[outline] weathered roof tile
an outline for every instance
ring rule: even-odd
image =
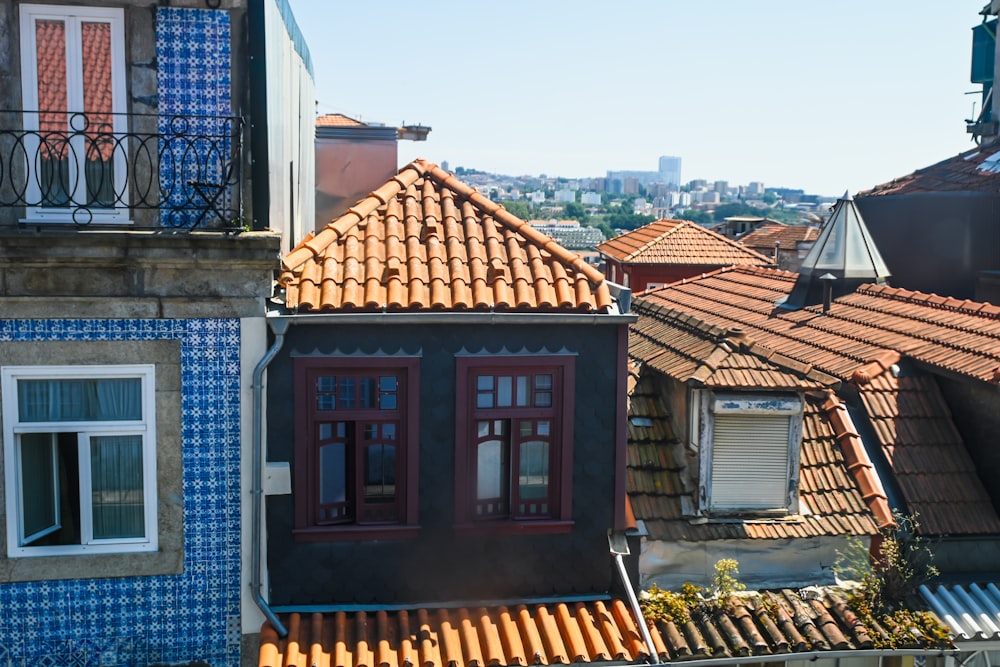
[[[873,493],[867,503],[863,491],[877,489],[878,484],[866,455],[852,450],[849,456],[838,439],[829,415],[829,398],[819,401],[806,396],[799,488],[800,514],[782,519],[760,517],[719,524],[692,523],[693,514],[684,507],[696,507],[695,483],[686,481],[689,475],[683,444],[672,431],[666,383],[651,367],[640,367],[630,395],[626,486],[637,519],[643,520],[651,539],[661,540],[766,539],[828,535],[875,534],[878,525],[892,520],[883,494]],[[636,426],[636,422],[651,425],[647,427]]]

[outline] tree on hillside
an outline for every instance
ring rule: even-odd
[[[532,204],[527,201],[517,200],[510,200],[502,202],[505,209],[514,215],[524,220],[529,220],[534,218],[534,208]]]
[[[575,202],[567,202],[564,206],[564,214],[569,219],[576,219],[582,223],[587,216],[584,208],[582,204]]]
[[[721,222],[727,217],[742,216],[749,216],[766,217],[766,211],[762,209],[758,209],[741,202],[732,202],[734,203],[721,204],[715,208],[713,216],[714,220]]]
[[[712,223],[712,216],[707,213],[707,212],[695,209],[687,209],[676,216],[680,219],[691,221],[701,225],[708,225]]]
[[[615,237],[616,235],[614,231],[606,222],[601,221],[590,225],[599,228],[604,235],[606,241],[607,240]]]
[[[621,229],[632,230],[654,221],[655,217],[651,215],[634,214],[630,212],[622,212],[619,208],[616,212],[608,214],[605,218],[605,222],[613,229]]]

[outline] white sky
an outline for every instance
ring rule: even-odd
[[[433,128],[426,142],[399,142],[401,164],[416,157],[499,173],[576,177],[603,176],[607,170],[656,170],[659,155],[682,156],[682,179],[727,180],[733,185],[756,181],[830,196],[853,192],[902,176],[973,147],[964,123],[979,106],[978,85],[969,84],[972,29],[986,0],[630,0],[595,2],[584,0],[427,1],[289,0],[311,51],[316,78],[318,114],[338,112],[369,122],[424,124]]]

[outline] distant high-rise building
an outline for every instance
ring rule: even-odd
[[[660,179],[665,183],[669,185],[679,186],[681,183],[681,158],[674,156],[660,156],[659,161],[659,169]]]
[[[440,165],[442,169],[446,171],[450,171],[449,164],[447,160],[443,160]]]

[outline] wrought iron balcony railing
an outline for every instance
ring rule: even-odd
[[[243,121],[241,117],[216,116],[90,113],[59,111],[0,111],[0,208],[18,208],[17,221],[31,223],[73,223],[78,225],[135,224],[192,230],[209,229],[232,231],[242,228],[243,153]]]

